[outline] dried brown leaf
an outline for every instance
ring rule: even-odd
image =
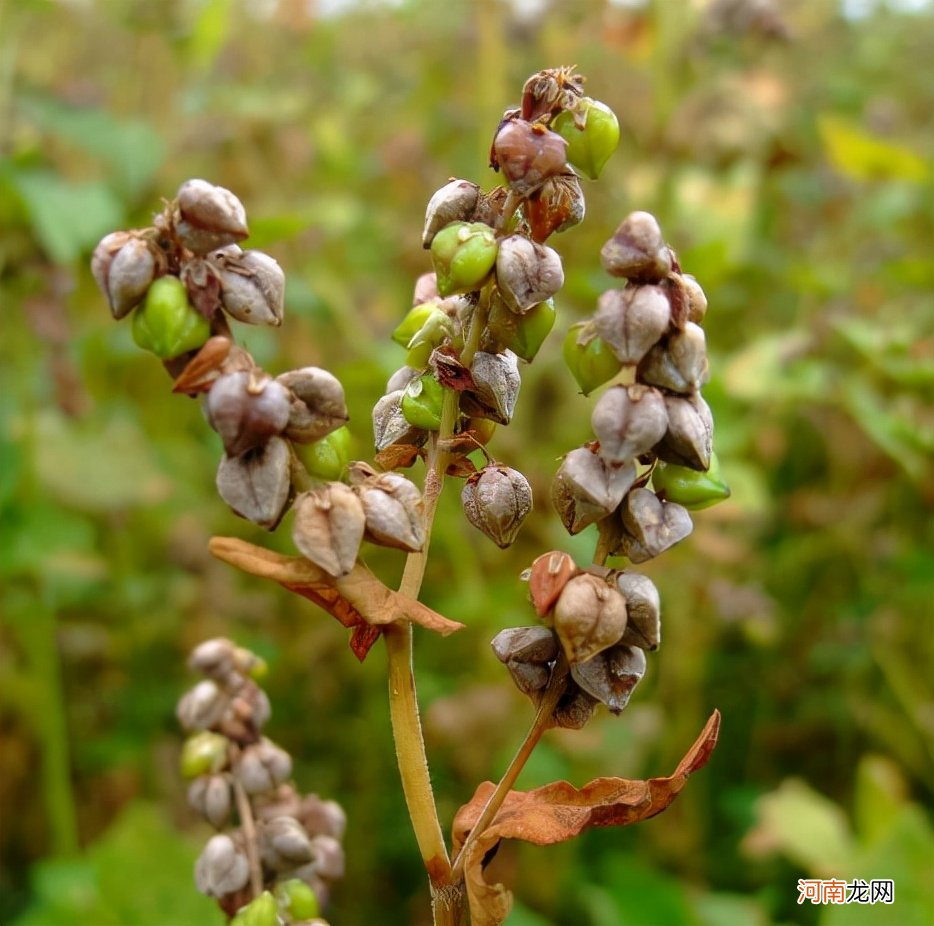
[[[411,467],[422,452],[418,447],[408,444],[391,444],[376,454],[375,462],[382,470],[391,471],[400,468],[406,468]]]
[[[416,600],[388,588],[359,561],[348,575],[335,579],[303,557],[284,555],[249,543],[238,538],[213,537],[209,543],[209,551],[217,558],[251,574],[274,580],[288,589],[313,601],[347,627],[355,629],[350,646],[361,659],[375,640],[380,626],[407,620],[446,636],[464,626],[460,623],[449,620]]]
[[[551,845],[571,839],[591,828],[629,825],[649,818],[665,810],[683,788],[688,777],[706,764],[717,742],[721,715],[715,710],[699,736],[670,776],[643,780],[599,777],[578,790],[564,780],[527,792],[511,791],[490,826],[469,848],[469,856],[465,858],[465,873],[472,926],[500,926],[508,914],[513,900],[505,885],[487,883],[483,874],[484,858],[504,839],[518,839],[538,845]],[[479,786],[472,799],[458,811],[453,825],[454,850],[461,849],[495,788],[491,781]]]

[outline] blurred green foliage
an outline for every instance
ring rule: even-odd
[[[556,328],[525,378],[517,421],[494,438],[493,452],[525,472],[543,501],[559,455],[588,437],[588,408],[559,359],[562,335],[612,281],[599,269],[598,248],[629,209],[655,211],[683,266],[706,286],[717,448],[734,499],[697,517],[695,535],[651,571],[662,592],[666,639],[626,714],[546,738],[519,784],[668,773],[714,706],[723,710],[723,737],[712,762],[663,817],[626,832],[594,832],[571,847],[504,849],[495,864],[521,901],[510,923],[609,926],[930,923],[934,760],[934,468],[934,212],[932,198],[934,13],[929,4],[844,3],[827,0],[515,4],[493,0],[356,4],[339,16],[300,0],[8,0],[0,3],[0,488],[0,920],[22,925],[220,923],[212,903],[194,893],[189,867],[200,839],[175,770],[180,741],[172,708],[187,684],[185,652],[207,635],[230,634],[270,660],[271,735],[296,756],[299,785],[340,800],[349,811],[348,876],[331,909],[335,924],[428,923],[426,894],[394,769],[379,648],[359,667],[340,628],[308,604],[219,567],[204,552],[211,533],[231,533],[288,548],[287,531],[270,539],[229,515],[212,490],[219,445],[193,402],[170,396],[164,372],[111,320],[86,267],[94,242],[110,229],[145,223],[186,177],[201,176],[234,189],[246,204],[255,243],[278,257],[290,276],[285,331],[240,333],[259,361],[273,371],[319,363],[341,376],[349,395],[356,455],[370,456],[369,409],[403,355],[387,338],[409,305],[412,280],[429,266],[419,243],[424,202],[452,174],[493,185],[485,155],[494,126],[532,71],[573,61],[620,118],[624,142],[589,196],[587,222],[556,241],[568,269]],[[447,642],[418,637],[420,690],[443,820],[505,764],[530,714],[487,647],[496,630],[532,620],[517,574],[541,551],[559,547],[589,557],[591,532],[569,540],[542,500],[516,546],[504,554],[464,527],[454,491],[443,500],[424,597],[469,628]],[[798,907],[797,877],[894,878],[895,907]],[[399,557],[379,550],[371,562],[388,580],[400,574]]]

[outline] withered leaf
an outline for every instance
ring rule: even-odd
[[[439,383],[443,386],[459,392],[476,389],[473,377],[469,369],[462,364],[458,357],[443,348],[433,350],[429,360],[429,365]]]
[[[355,629],[350,646],[361,660],[375,640],[381,626],[401,621],[410,621],[445,636],[464,627],[459,623],[448,619],[419,602],[387,587],[369,570],[358,562],[349,574],[335,579],[303,557],[283,555],[236,538],[214,536],[209,543],[209,551],[217,558],[251,574],[274,580],[284,587],[313,601],[347,627]]]
[[[501,926],[511,909],[512,895],[504,885],[487,883],[483,874],[484,858],[504,839],[519,839],[538,845],[551,845],[571,839],[591,828],[628,825],[647,819],[664,811],[683,788],[689,776],[706,764],[717,742],[721,715],[715,710],[699,736],[670,776],[640,780],[597,778],[578,790],[564,780],[527,792],[511,791],[490,826],[468,849],[469,856],[465,858],[465,875],[472,926]],[[472,799],[458,811],[453,824],[454,851],[460,851],[495,787],[491,781],[479,786]]]
[[[418,447],[408,444],[391,444],[376,454],[375,463],[383,470],[390,471],[400,468],[407,468],[413,465],[415,461],[422,452]]]

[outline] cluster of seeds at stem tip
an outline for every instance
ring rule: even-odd
[[[260,251],[241,250],[238,243],[248,236],[245,209],[233,192],[201,180],[188,180],[149,228],[111,233],[100,242],[92,259],[92,271],[117,320],[132,312],[132,332],[137,344],[159,356],[175,380],[174,391],[202,398],[206,421],[220,436],[225,451],[216,475],[217,492],[236,513],[272,531],[294,506],[293,540],[301,553],[334,578],[353,570],[362,540],[415,552],[425,540],[421,495],[412,482],[397,474],[381,473],[349,461],[350,439],[344,390],[339,380],[323,368],[307,367],[273,376],[259,367],[247,350],[234,343],[227,316],[246,323],[279,325],[283,319],[285,280],[277,261]]]
[[[552,503],[571,535],[595,523],[599,532],[598,562],[582,571],[566,553],[552,552],[539,557],[527,572],[532,601],[544,626],[513,628],[501,632],[493,641],[494,653],[505,663],[518,687],[538,703],[560,664],[563,690],[554,715],[554,724],[573,727],[584,725],[600,702],[619,714],[646,670],[645,650],[656,650],[660,641],[659,593],[649,578],[631,570],[607,569],[603,564],[608,556],[621,556],[638,565],[662,553],[692,533],[690,509],[704,508],[730,494],[717,475],[712,448],[713,415],[700,393],[708,368],[702,323],[708,303],[694,278],[683,274],[654,217],[639,211],[626,218],[601,250],[602,264],[609,274],[626,279],[626,286],[603,293],[593,318],[572,326],[565,344],[565,360],[585,394],[615,378],[622,380],[608,387],[594,407],[591,422],[596,439],[566,454],[552,483]]]
[[[195,878],[199,891],[215,898],[236,926],[327,926],[318,914],[327,903],[331,884],[344,875],[342,839],[347,819],[340,805],[311,794],[301,795],[291,782],[292,756],[262,734],[270,715],[270,701],[255,679],[265,674],[265,663],[254,654],[221,637],[201,643],[192,653],[188,665],[205,677],[180,698],[177,708],[178,721],[188,733],[180,758],[182,775],[190,780],[188,803],[218,831],[206,844],[196,863]]]
[[[565,281],[560,256],[544,243],[552,234],[576,226],[585,216],[579,173],[596,179],[619,140],[618,122],[607,106],[584,95],[582,77],[569,68],[540,71],[526,82],[520,107],[507,112],[495,132],[490,161],[506,182],[486,192],[470,180],[452,179],[429,198],[421,242],[430,252],[434,270],[417,280],[412,307],[393,333],[393,339],[407,350],[406,365],[394,373],[372,414],[378,462],[388,470],[412,464],[432,437],[443,430],[448,474],[465,478],[462,500],[467,520],[503,548],[512,543],[532,506],[531,486],[521,472],[490,459],[479,470],[468,457],[474,450],[483,449],[497,425],[508,425],[513,416],[521,381],[521,363],[531,363],[555,323],[554,297]]]

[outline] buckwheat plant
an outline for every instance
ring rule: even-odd
[[[187,180],[150,228],[109,234],[96,249],[91,268],[117,320],[131,314],[135,341],[162,359],[177,392],[199,398],[224,447],[216,478],[218,492],[235,513],[273,531],[291,508],[292,557],[232,538],[214,538],[209,546],[215,557],[309,599],[350,629],[350,649],[361,661],[381,637],[387,651],[390,713],[403,791],[430,887],[435,926],[497,926],[512,906],[508,888],[485,881],[484,866],[501,840],[515,838],[542,845],[566,841],[594,826],[624,826],[662,812],[717,743],[717,711],[671,776],[638,781],[602,777],[577,788],[563,781],[522,793],[512,787],[543,733],[551,727],[583,728],[602,703],[615,715],[625,708],[660,640],[660,596],[649,578],[629,568],[662,553],[691,533],[690,508],[705,507],[729,494],[715,471],[711,411],[699,393],[707,375],[703,290],[681,267],[651,214],[636,212],[626,218],[600,252],[604,269],[624,282],[601,296],[593,318],[570,326],[564,357],[584,395],[604,385],[583,444],[565,455],[552,484],[552,503],[570,534],[597,523],[593,561],[579,564],[563,551],[543,551],[524,573],[534,617],[529,626],[502,630],[492,642],[493,652],[534,706],[530,729],[498,783],[484,782],[455,816],[450,846],[442,834],[426,759],[412,664],[413,625],[448,636],[464,625],[419,603],[437,502],[446,482],[459,481],[465,519],[502,548],[512,544],[533,504],[526,476],[486,449],[497,425],[508,425],[514,414],[524,365],[532,362],[556,321],[555,301],[564,279],[561,257],[546,241],[584,220],[581,174],[595,180],[619,141],[618,123],[610,108],[584,94],[584,79],[570,67],[542,71],[525,82],[519,108],[507,111],[494,134],[490,163],[505,181],[487,192],[470,180],[452,179],[430,197],[421,238],[434,268],[416,282],[413,304],[392,335],[406,357],[372,410],[376,454],[371,462],[348,460],[347,410],[340,381],[323,369],[308,367],[272,376],[235,342],[227,317],[250,324],[281,325],[285,276],[274,258],[239,245],[249,235],[244,207],[232,192],[202,180]],[[334,802],[301,796],[290,782],[291,758],[261,734],[270,706],[254,679],[260,660],[225,639],[204,642],[192,655],[191,666],[206,676],[179,702],[179,719],[190,735],[181,754],[192,806],[221,831],[209,841],[197,864],[196,881],[241,926],[318,923],[329,881],[341,875],[344,814]],[[366,566],[367,543],[396,548],[407,556],[400,588],[391,590]],[[421,474],[420,485],[397,470],[411,468]]]

